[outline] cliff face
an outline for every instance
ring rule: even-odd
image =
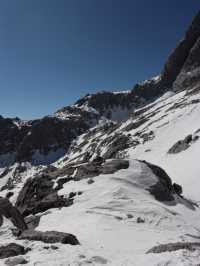
[[[193,20],[191,25],[186,32],[184,39],[181,41],[169,57],[166,63],[162,72],[162,78],[163,85],[168,86],[166,87],[171,87],[179,74],[185,69],[185,65],[188,65],[188,59],[194,46],[195,46],[197,41],[200,36],[200,11]],[[192,66],[195,62],[190,60],[190,66]]]

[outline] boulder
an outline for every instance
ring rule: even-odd
[[[27,253],[29,251],[22,246],[18,244],[14,243],[10,243],[10,244],[4,246],[0,246],[0,259],[4,259],[10,257],[18,256],[19,255],[23,255]]]
[[[74,245],[78,245],[79,243],[79,242],[75,236],[71,234],[61,232],[53,231],[46,231],[46,232],[31,230],[26,230],[22,232],[22,234],[17,238],[20,239],[26,239],[30,241],[41,241],[45,243],[58,243]]]

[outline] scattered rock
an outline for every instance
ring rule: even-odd
[[[4,246],[0,246],[0,259],[9,258],[7,257],[12,257],[20,255],[23,255],[27,253],[29,251],[22,246],[18,244],[14,243],[10,243],[10,244]]]
[[[48,251],[48,249],[57,250],[59,248],[57,246],[53,245],[49,246],[44,246],[43,249],[47,249]]]
[[[115,219],[119,220],[123,220],[124,219],[120,216],[115,216]]]
[[[93,184],[94,182],[95,181],[91,178],[89,179],[88,179],[87,183],[89,184]]]
[[[75,197],[76,196],[76,192],[71,192],[70,191],[69,196],[70,199]]]
[[[79,243],[79,242],[75,236],[71,234],[61,232],[53,231],[47,231],[45,232],[33,230],[26,230],[22,232],[18,239],[26,239],[32,241],[41,241],[45,243],[58,243],[74,245],[78,245]]]
[[[136,222],[139,223],[145,223],[145,220],[140,217],[137,217],[137,218]]]

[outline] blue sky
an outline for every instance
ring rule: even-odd
[[[37,118],[51,113],[63,106],[71,104],[83,95],[100,90],[116,90],[133,88],[134,84],[159,73],[168,55],[182,37],[192,18],[200,8],[200,3],[196,0],[169,1],[147,0],[0,0],[0,114],[4,116],[18,116],[24,119]]]

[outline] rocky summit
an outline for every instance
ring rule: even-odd
[[[200,249],[200,207],[199,180],[200,166],[199,161],[200,152],[200,12],[198,12],[182,39],[170,55],[158,76],[134,85],[131,91],[111,92],[102,91],[95,94],[88,94],[70,106],[61,108],[53,114],[36,120],[24,121],[18,118],[5,118],[0,115],[0,265],[46,265],[51,266],[60,265],[90,265],[137,266],[150,265],[154,266],[169,265],[199,265]]]

